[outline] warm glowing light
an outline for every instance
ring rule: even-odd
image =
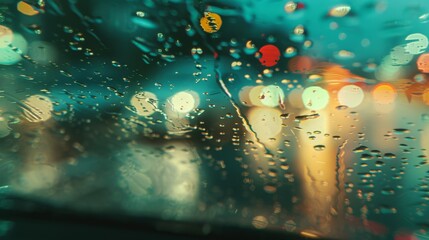
[[[51,118],[51,113],[53,110],[53,105],[50,99],[47,97],[40,95],[34,95],[27,98],[27,99],[23,101],[24,107],[23,106],[24,116],[28,121],[33,122],[42,122],[47,120]]]
[[[284,100],[285,96],[283,90],[278,86],[274,85],[270,85],[263,88],[259,97],[261,99],[261,103],[266,106],[271,107],[275,107],[280,106],[278,105],[284,106]]]
[[[140,92],[133,96],[130,101],[131,105],[135,108],[136,113],[141,116],[149,116],[153,114],[156,110],[158,107],[158,100],[155,94],[154,94],[150,92]]]
[[[23,14],[30,16],[33,16],[39,13],[38,11],[34,9],[31,5],[23,1],[20,1],[17,6],[17,10]]]
[[[200,20],[200,24],[203,30],[208,33],[212,33],[216,32],[221,28],[222,24],[222,20],[220,16],[218,14],[210,12],[205,12],[203,17]]]
[[[198,96],[199,95],[194,92],[190,91],[183,91],[174,95],[169,101],[173,110],[174,111],[178,113],[187,113],[191,111],[198,106]]]
[[[312,86],[305,89],[304,90],[302,96],[302,100],[306,108],[312,110],[319,110],[325,108],[329,102],[329,92],[324,89],[320,87],[316,86]]]
[[[380,84],[376,86],[372,92],[372,96],[373,96],[375,102],[381,104],[388,104],[393,103],[397,96],[397,93],[393,86],[392,86],[389,84]]]
[[[295,11],[297,7],[297,5],[294,1],[290,1],[286,3],[284,7],[284,9],[287,13],[291,13]]]
[[[429,73],[429,54],[425,53],[426,54],[421,54],[417,60],[417,68],[423,73]]]
[[[347,15],[350,12],[351,8],[349,5],[340,5],[333,7],[329,12],[329,16],[336,17],[343,17]]]
[[[261,101],[261,94],[264,87],[265,86],[257,86],[255,87],[254,87],[250,90],[249,95],[250,103],[254,106],[264,106],[264,105]]]
[[[255,48],[255,46],[252,42],[251,40],[250,40],[246,42],[246,48]]]
[[[257,50],[257,49],[254,44],[253,44],[251,40],[250,40],[246,42],[246,47],[244,48],[244,52],[247,54],[254,54]]]
[[[355,85],[348,85],[341,88],[338,93],[338,100],[340,104],[340,105],[344,105],[350,107],[348,108],[353,108],[359,106],[363,101],[364,97],[364,93],[362,89],[359,86]]]
[[[252,126],[252,128],[256,133],[259,139],[263,142],[267,142],[272,138],[276,138],[277,135],[280,134],[282,127],[281,111],[275,108],[260,107],[256,108],[253,108],[250,112],[248,117],[250,125]]]
[[[0,26],[0,48],[4,48],[9,46],[8,45],[12,43],[13,39],[13,33],[11,29],[5,26],[1,25]]]

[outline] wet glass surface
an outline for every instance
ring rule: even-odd
[[[29,0],[25,1],[1,0],[0,5],[0,194],[21,196],[83,212],[153,217],[183,221],[199,221],[297,233],[303,236],[348,239],[428,239],[429,169],[427,159],[429,144],[429,66],[428,40],[429,3],[422,0],[309,1],[265,0],[256,1],[126,0]]]

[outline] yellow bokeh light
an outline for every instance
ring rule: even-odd
[[[256,133],[261,142],[268,142],[271,138],[276,138],[278,134],[280,134],[282,127],[282,120],[280,116],[282,113],[281,111],[275,108],[261,107],[256,107],[258,108],[253,108],[250,112],[248,117],[250,125],[252,126],[252,128]]]
[[[261,95],[262,91],[265,86],[257,86],[255,87],[254,87],[250,90],[249,95],[250,103],[254,106],[259,106],[261,107],[265,105],[261,102]]]
[[[205,12],[203,17],[200,20],[200,24],[203,30],[208,33],[213,33],[219,31],[222,25],[222,21],[221,16],[215,13],[209,12]]]
[[[297,7],[297,4],[295,2],[291,1],[290,1],[286,3],[284,7],[284,9],[287,13],[291,13],[295,11]]]
[[[34,95],[27,98],[27,99],[23,101],[23,105],[24,116],[28,121],[33,122],[42,122],[47,120],[51,118],[52,113],[53,109],[53,105],[50,99],[47,97],[40,95]]]
[[[137,114],[141,116],[149,116],[153,114],[156,110],[158,106],[158,100],[156,96],[156,95],[150,92],[139,92],[131,98],[130,102],[133,107],[135,108]]]

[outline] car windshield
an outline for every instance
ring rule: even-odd
[[[35,202],[81,214],[91,213],[98,216],[147,217],[158,219],[235,226],[258,232],[271,231],[311,238],[323,237],[338,239],[429,239],[429,167],[427,159],[429,148],[429,3],[425,0],[299,1],[279,0],[0,0],[0,211],[11,210],[15,205],[8,204],[11,198]],[[10,221],[0,221],[0,237],[14,230]],[[30,213],[36,211],[35,207],[24,209]]]

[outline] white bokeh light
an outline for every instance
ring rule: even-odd
[[[17,52],[12,49],[12,48],[8,46],[6,47],[0,48],[0,65],[13,65],[17,63],[23,59],[21,55]],[[12,46],[15,47],[24,54],[26,53],[28,44],[24,37],[20,34],[16,33],[13,36]]]
[[[191,111],[198,106],[198,96],[195,92],[189,91],[183,91],[177,93],[173,96],[170,98],[169,102],[173,110],[174,111],[178,113],[187,113]]]
[[[284,101],[285,95],[282,89],[278,86],[272,85],[270,85],[263,88],[260,95],[261,103],[266,106],[271,107],[276,107],[283,103]]]
[[[339,90],[338,95],[338,100],[341,105],[344,105],[350,108],[353,108],[359,106],[363,101],[364,97],[364,93],[362,89],[358,86],[354,85],[346,85]]]
[[[302,100],[306,108],[312,110],[319,110],[325,108],[329,102],[329,92],[324,89],[320,87],[316,86],[312,86],[305,89],[304,90],[302,94]]]

